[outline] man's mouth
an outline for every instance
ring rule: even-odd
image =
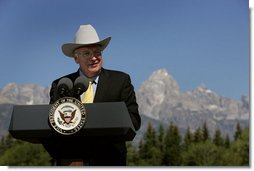
[[[100,62],[97,60],[89,64],[89,66],[94,67]]]

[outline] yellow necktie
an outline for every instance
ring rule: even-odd
[[[87,90],[88,91],[84,92],[84,94],[82,98],[82,103],[93,103],[94,95],[92,85],[92,81],[89,81],[89,85]]]

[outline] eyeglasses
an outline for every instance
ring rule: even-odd
[[[91,52],[93,51],[87,51],[75,52],[78,54],[82,57],[87,58],[93,57],[97,57],[101,56],[102,52],[103,51],[98,50],[96,51]]]

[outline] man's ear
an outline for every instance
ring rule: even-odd
[[[78,63],[79,65],[78,59],[79,58],[75,55],[74,54],[74,59],[77,65]]]

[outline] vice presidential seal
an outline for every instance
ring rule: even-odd
[[[66,135],[70,135],[75,133],[79,131],[85,124],[86,118],[86,111],[84,105],[78,100],[74,98],[70,97],[64,97],[55,102],[52,106],[49,113],[49,122],[53,129],[59,133],[62,134]]]

